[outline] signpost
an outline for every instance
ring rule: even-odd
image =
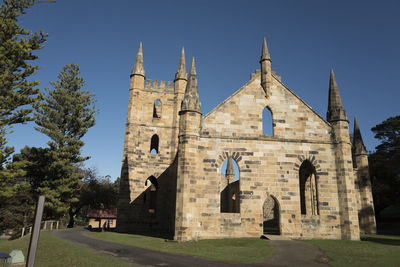
[[[40,195],[36,209],[35,216],[35,217],[32,234],[31,235],[29,248],[27,260],[27,267],[34,267],[35,257],[40,233],[41,223],[42,218],[45,199],[45,197]]]

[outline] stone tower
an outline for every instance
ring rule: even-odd
[[[121,195],[118,207],[119,212],[117,225],[120,231],[126,232],[148,230],[161,231],[173,235],[174,230],[176,181],[167,177],[177,171],[175,162],[179,126],[178,113],[181,108],[181,103],[186,89],[187,77],[184,52],[182,47],[181,55],[173,84],[169,82],[146,79],[143,63],[143,51],[141,43],[137,55],[131,75],[128,110],[123,157],[123,165],[121,173]],[[158,203],[159,199],[171,198],[171,201]],[[137,179],[144,176],[146,179]]]
[[[360,228],[360,232],[368,234],[376,233],[376,226],[374,208],[371,187],[371,183],[369,174],[368,155],[365,147],[363,141],[359,127],[359,126],[355,116],[354,119],[353,144],[352,148],[353,164],[355,168],[356,178],[355,186],[356,184],[356,190],[359,195],[359,208],[358,213]]]
[[[359,229],[356,198],[357,197],[355,189],[350,136],[349,133],[349,122],[347,118],[346,112],[343,107],[333,70],[332,69],[330,75],[329,94],[327,120],[332,126],[336,160],[336,173],[338,186],[339,204],[339,210],[342,238],[346,239],[359,240]]]

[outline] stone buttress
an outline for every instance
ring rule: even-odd
[[[352,149],[354,171],[356,174],[356,179],[355,186],[356,184],[356,189],[359,195],[359,209],[358,211],[360,230],[361,233],[370,234],[376,233],[376,225],[373,201],[369,171],[368,158],[367,152],[365,147],[363,141],[359,127],[358,123],[355,117],[354,118],[353,144]]]
[[[179,133],[178,140],[179,140],[177,160],[178,160],[177,179],[176,213],[175,232],[174,239],[178,241],[183,241],[195,239],[198,234],[196,233],[198,223],[197,219],[202,207],[198,205],[196,193],[197,181],[203,179],[198,176],[197,152],[197,148],[199,144],[199,138],[201,115],[201,110],[198,92],[196,71],[194,58],[193,57],[185,92],[181,105],[181,109],[179,113]]]
[[[331,69],[330,77],[328,106],[327,117],[327,121],[331,123],[335,150],[336,170],[336,176],[338,187],[339,213],[342,239],[359,240],[359,236],[358,211],[356,197],[357,199],[357,193],[355,189],[351,144],[349,130],[349,122],[347,118],[346,112],[343,106],[333,71]]]

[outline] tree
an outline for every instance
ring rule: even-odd
[[[370,174],[372,179],[372,184],[376,214],[379,215],[379,212],[384,208],[391,205],[396,205],[400,207],[400,116],[395,116],[388,119],[377,125],[371,129],[375,134],[375,138],[379,139],[381,142],[376,148],[375,152],[369,155]]]
[[[94,95],[87,91],[80,90],[85,84],[84,79],[80,77],[80,70],[77,64],[69,64],[64,66],[58,77],[58,81],[49,83],[54,87],[53,91],[47,88],[42,103],[34,104],[35,112],[35,121],[38,126],[34,128],[52,139],[48,142],[49,148],[48,155],[50,162],[46,180],[42,181],[38,191],[46,196],[47,200],[46,205],[46,213],[55,218],[65,215],[66,211],[73,208],[74,203],[78,202],[78,192],[80,188],[80,180],[85,176],[78,164],[89,158],[81,156],[81,149],[85,143],[80,139],[87,133],[89,128],[95,125],[95,118],[96,110],[94,104]]]
[[[33,33],[23,28],[18,25],[18,19],[26,10],[36,3],[32,0],[4,0],[0,8],[0,159],[1,169],[7,161],[14,150],[10,147],[5,146],[7,145],[6,133],[13,124],[22,123],[32,119],[31,114],[32,110],[29,106],[35,103],[40,99],[38,97],[39,89],[35,87],[39,84],[39,81],[27,79],[40,67],[29,63],[39,58],[33,53],[42,48],[47,36],[42,31]]]
[[[86,215],[88,208],[94,208],[96,209],[114,207],[117,205],[119,188],[119,177],[113,184],[108,177],[101,177],[98,173],[97,168],[89,168],[85,171],[86,177],[84,178],[79,191],[79,202],[74,203],[73,214],[70,214],[70,218],[72,218],[76,215],[82,219],[82,220],[86,220]]]
[[[1,175],[5,175],[10,178],[0,192],[0,232],[12,228],[17,235],[20,233],[20,229],[32,223],[36,201],[38,198],[38,189],[42,180],[46,173],[46,170],[49,164],[46,154],[47,149],[37,148],[31,148],[26,146],[20,151],[22,152],[13,155],[13,159],[0,174]]]
[[[400,160],[400,116],[394,116],[396,117],[391,117],[371,129],[375,134],[375,138],[381,140],[381,144],[376,147],[376,153],[380,154],[389,160]]]

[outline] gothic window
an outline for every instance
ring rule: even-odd
[[[153,176],[151,176],[146,180],[145,185],[150,187],[146,189],[144,197],[144,204],[148,203],[147,204],[148,212],[151,213],[155,213],[156,209],[156,201],[158,188],[158,184],[157,179]]]
[[[263,134],[266,135],[273,135],[273,119],[272,112],[269,107],[265,107],[262,114],[262,122]]]
[[[160,100],[158,99],[156,99],[154,103],[153,110],[153,118],[161,118],[162,105]]]
[[[306,215],[319,215],[318,191],[318,187],[317,183],[315,167],[311,163],[309,160],[305,160],[300,167],[299,172],[300,194],[300,200],[301,214]]]
[[[154,134],[151,139],[150,149],[150,153],[153,154],[158,154],[159,152],[159,138],[157,134]]]
[[[222,165],[221,171],[222,177],[221,181],[223,190],[221,191],[220,198],[220,211],[227,213],[240,213],[240,184],[239,169],[237,164],[235,160],[229,157]]]

